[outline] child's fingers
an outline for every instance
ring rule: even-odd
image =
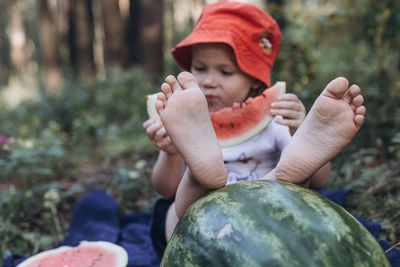
[[[150,136],[154,136],[155,132],[161,127],[161,124],[156,121],[156,122],[153,123],[149,125],[146,129],[147,134],[152,135]]]
[[[173,145],[171,140],[169,136],[168,136],[165,128],[161,125],[161,127],[157,130],[156,130],[151,139],[151,140],[155,146],[159,149],[164,151],[168,153],[177,153],[175,146]]]
[[[270,114],[275,116],[279,116],[279,115],[287,119],[300,119],[302,116],[303,115],[299,112],[294,110],[288,109],[271,109],[270,112]]]
[[[158,141],[157,143],[157,147],[163,150],[167,150],[171,145],[171,141],[169,137],[168,136],[164,138],[163,139]]]
[[[178,152],[177,151],[175,147],[172,143],[171,139],[167,136],[168,137],[163,138],[163,140],[158,143],[157,144],[156,146],[160,149],[168,153],[174,154]]]
[[[290,127],[294,127],[298,128],[301,123],[300,121],[299,123],[299,120],[286,119],[282,118],[276,118],[274,121],[279,124],[284,125]]]
[[[302,105],[300,103],[291,101],[280,101],[278,102],[274,102],[271,104],[271,108],[274,109],[289,109],[299,111],[303,109]]]
[[[168,136],[166,131],[164,127],[159,128],[155,133],[154,138],[154,139],[159,140],[159,139],[163,139]]]
[[[282,95],[277,98],[277,101],[300,101],[298,97],[297,96],[297,95],[289,93],[287,93]]]
[[[153,140],[155,135],[156,131],[162,127],[161,123],[157,121],[153,121],[153,123],[152,123],[145,128],[146,130],[146,132],[150,139]]]
[[[155,123],[155,120],[154,119],[150,119],[146,120],[143,124],[143,126],[146,130],[151,124]]]
[[[305,114],[305,108],[303,104],[299,98],[296,95],[292,94],[285,94],[279,97],[278,97],[277,101],[276,101],[271,104],[271,108],[274,109],[289,109],[293,110],[298,111]]]

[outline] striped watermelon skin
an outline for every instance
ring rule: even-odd
[[[351,215],[340,206],[319,194],[311,190],[288,183],[273,181],[247,181],[226,186],[207,195],[196,202],[188,209],[178,224],[172,237],[165,251],[162,262],[162,266],[336,266],[391,266],[381,247],[374,237]]]

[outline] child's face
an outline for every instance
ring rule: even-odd
[[[200,44],[193,46],[192,51],[191,73],[195,76],[197,81],[207,100],[209,109],[211,111],[217,111],[223,108],[232,106],[234,102],[243,102],[247,97],[251,88],[256,88],[260,85],[258,81],[240,70],[236,62],[232,49],[227,44],[213,43],[207,44]]]

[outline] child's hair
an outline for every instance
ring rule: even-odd
[[[191,64],[191,46],[202,43],[223,43],[232,47],[238,65],[241,70],[250,76],[260,81],[268,87],[270,86],[270,76],[272,67],[279,50],[281,39],[281,33],[279,27],[274,19],[264,11],[250,4],[244,3],[223,1],[208,5],[204,8],[198,21],[192,33],[179,43],[172,51],[175,60],[186,70],[190,70]]]

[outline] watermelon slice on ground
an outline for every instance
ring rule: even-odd
[[[260,96],[248,98],[244,103],[234,103],[232,107],[226,108],[219,111],[210,113],[212,123],[221,147],[227,147],[235,145],[245,141],[256,135],[261,131],[266,128],[273,118],[270,114],[271,105],[277,98],[279,96],[286,92],[286,83],[281,81],[271,87],[266,89]],[[153,94],[147,96],[147,111],[150,119],[160,119],[155,108],[155,102],[157,98],[157,93]]]
[[[89,266],[104,267],[123,267],[127,266],[128,260],[128,255],[124,248],[112,243],[104,241],[95,241],[91,242],[87,241],[81,241],[80,245],[75,247],[65,246],[45,251],[30,257],[16,267],[51,267],[58,266],[62,267],[66,266],[71,267],[85,267]]]

